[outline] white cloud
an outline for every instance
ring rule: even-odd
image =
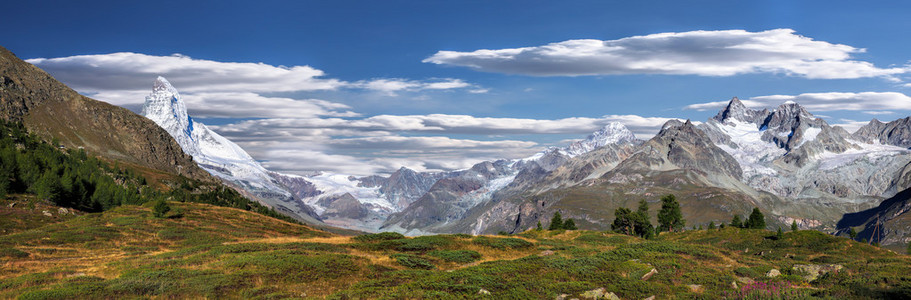
[[[278,119],[268,119],[248,120],[220,127],[218,129],[233,132],[243,132],[265,127],[284,130],[291,129],[321,128],[350,129],[369,131],[404,132],[431,132],[439,134],[469,134],[486,135],[509,134],[588,134],[612,122],[621,122],[640,137],[654,135],[664,123],[673,118],[653,117],[645,117],[634,115],[607,115],[600,118],[591,118],[577,117],[552,120],[513,118],[476,117],[467,115],[431,114],[429,115],[380,115],[362,119],[349,120],[338,118]]]
[[[422,62],[468,67],[479,71],[540,76],[619,75],[624,74],[657,74],[723,76],[751,73],[777,73],[814,79],[881,77],[889,78],[893,75],[908,72],[907,68],[879,68],[868,62],[852,60],[852,54],[866,52],[861,48],[815,40],[797,34],[791,29],[777,29],[758,32],[748,32],[743,30],[697,31],[674,33],[662,33],[611,40],[598,40],[592,39],[570,40],[539,46],[493,50],[483,49],[470,52],[439,51]]]
[[[741,101],[748,107],[757,108],[773,108],[787,101],[795,101],[810,111],[865,111],[868,115],[871,111],[886,110],[911,110],[911,97],[901,93],[893,92],[866,92],[856,93],[828,92],[826,93],[807,93],[796,95],[772,95],[755,97]],[[689,105],[683,108],[703,111],[720,109],[726,106],[729,101],[716,101]],[[886,112],[878,112],[872,114],[883,114]]]
[[[392,172],[403,165],[416,170],[440,171],[466,168],[483,160],[524,158],[541,150],[545,147],[533,141],[510,139],[511,136],[542,135],[577,135],[579,139],[613,121],[623,123],[641,138],[648,138],[656,133],[669,118],[628,115],[609,115],[598,118],[568,118],[552,120],[513,118],[485,118],[462,115],[433,114],[429,115],[382,115],[357,119],[325,117],[301,118],[281,118],[246,120],[227,125],[209,126],[239,144],[257,158],[267,161],[268,165],[300,172],[320,170],[362,175],[372,172]],[[470,136],[484,136],[492,140],[482,140],[452,137],[457,135]],[[313,161],[324,158],[330,162]],[[349,159],[345,162],[335,161]]]
[[[843,128],[848,131],[848,132],[853,133],[859,129],[859,128],[868,124],[869,124],[869,121],[858,121],[847,119],[841,119],[840,118],[839,123],[833,124],[833,126],[838,126]]]
[[[436,90],[443,90],[469,88],[476,87],[460,79],[447,78],[443,79],[426,80],[422,81],[397,78],[381,78],[377,79],[360,81],[348,84],[347,87],[367,89],[386,93],[394,96],[396,92],[407,91]],[[478,88],[468,91],[474,93]]]
[[[888,115],[895,114],[895,112],[889,111],[864,111],[861,113],[872,115]]]
[[[183,55],[157,56],[127,52],[95,55],[84,55],[55,58],[38,58],[25,60],[48,72],[80,92],[92,92],[118,90],[149,90],[154,79],[159,75],[179,84],[182,92],[276,92],[326,90],[335,89],[345,84],[341,80],[321,78],[325,75],[323,71],[307,66],[282,67],[259,63],[222,62],[191,58]]]
[[[253,93],[229,93],[196,93],[183,96],[191,115],[203,117],[242,118],[300,118],[322,116],[349,117],[359,116],[359,114],[351,111],[349,106],[343,104],[317,99],[298,100],[289,98],[273,97],[266,97]]]
[[[158,56],[127,52],[106,54],[84,55],[55,58],[37,58],[25,60],[50,73],[56,78],[78,91],[91,97],[117,105],[139,105],[150,91],[152,83],[157,76],[164,76],[179,89],[184,96],[196,95],[198,99],[203,94],[225,96],[220,99],[210,98],[210,104],[217,103],[230,106],[257,101],[273,104],[285,103],[290,106],[270,111],[287,113],[300,108],[315,100],[298,100],[278,98],[270,100],[258,95],[262,93],[336,90],[341,89],[361,89],[378,91],[393,95],[400,91],[412,91],[465,89],[471,92],[482,88],[460,79],[448,78],[421,80],[413,80],[398,78],[379,78],[367,81],[349,82],[325,77],[324,71],[308,66],[275,66],[263,63],[223,62],[192,58],[184,55]],[[249,99],[240,98],[245,95],[254,96]],[[267,117],[283,117],[282,113]],[[239,103],[227,103],[235,100]],[[198,117],[209,117],[203,114]]]

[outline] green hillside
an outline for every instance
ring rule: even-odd
[[[567,299],[601,291],[614,293],[622,299],[665,298],[892,298],[911,298],[911,257],[814,231],[785,232],[781,240],[771,231],[732,228],[666,233],[652,240],[596,231],[533,231],[511,236],[440,235],[411,238],[389,233],[353,237],[340,236],[237,209],[193,203],[168,202],[171,209],[163,219],[153,216],[152,205],[125,205],[100,213],[90,213],[33,229],[0,236],[0,253],[4,267],[0,271],[0,298],[44,299],[53,298],[321,298],[340,299],[363,298],[435,298],[554,299],[565,293]],[[773,268],[782,274],[771,278],[766,276]],[[814,271],[828,272],[811,279]]]

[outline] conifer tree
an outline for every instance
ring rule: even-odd
[[[570,230],[576,230],[578,229],[575,224],[574,220],[570,218],[567,218],[563,224],[563,229]]]
[[[632,212],[628,208],[620,207],[615,210],[615,218],[613,224],[611,225],[611,229],[616,232],[631,235],[633,234],[634,224],[632,218]]]
[[[157,200],[153,208],[153,213],[156,218],[164,218],[166,214],[170,211],[170,207],[166,202],[166,201],[161,200]]]
[[[744,225],[745,228],[756,229],[765,229],[766,225],[764,216],[758,208],[754,208]]]
[[[553,216],[550,224],[548,230],[558,230],[563,229],[563,221],[560,212],[555,212]]]
[[[710,221],[709,225],[708,223],[708,229],[710,230],[712,230],[716,229],[716,225],[715,225],[714,221]]]
[[[662,204],[661,208],[658,213],[658,218],[659,226],[662,231],[678,231],[683,229],[685,225],[685,220],[683,219],[681,210],[679,204],[672,193],[661,198]]]
[[[791,229],[793,231],[797,231],[799,229],[797,224],[795,219],[793,222],[792,220]]]
[[[635,234],[640,237],[648,239],[652,237],[653,229],[653,225],[651,224],[648,212],[649,208],[647,201],[643,199],[644,200],[640,200],[639,205],[636,212],[631,216]]]
[[[536,229],[537,231],[541,231],[543,230],[542,225],[540,221],[538,221],[537,224]]]
[[[743,226],[744,226],[740,216],[738,215],[734,215],[730,224],[731,227],[738,228],[743,228]]]

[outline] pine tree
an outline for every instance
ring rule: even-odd
[[[649,208],[647,201],[643,200],[639,201],[639,205],[636,212],[631,216],[635,234],[640,237],[648,239],[651,238],[653,231],[653,226],[650,221],[648,212]]]
[[[613,224],[611,225],[611,229],[616,232],[631,235],[633,234],[634,224],[632,218],[632,212],[628,208],[620,207],[615,210],[615,218]]]
[[[553,216],[550,224],[548,230],[558,230],[563,229],[563,221],[560,212],[555,212]]]
[[[797,231],[799,229],[797,224],[795,219],[793,222],[792,220],[791,229],[793,231]]]
[[[161,200],[157,200],[153,208],[153,213],[156,218],[164,218],[167,213],[171,210],[170,206],[166,203],[166,201]]]
[[[743,228],[744,226],[740,216],[738,215],[734,215],[730,224],[731,227],[738,228]]]
[[[720,222],[719,229],[724,229],[726,226],[726,224],[722,222],[721,224]]]
[[[537,224],[536,229],[537,231],[541,231],[543,230],[542,225],[540,221],[538,221]]]
[[[776,236],[778,240],[782,240],[783,238],[783,232],[780,226],[779,226],[777,231],[777,235]]]
[[[754,208],[750,215],[749,215],[748,219],[744,225],[744,227],[752,229],[765,229],[766,225],[764,216],[758,208]]]
[[[570,230],[576,230],[578,229],[575,224],[574,220],[570,218],[567,218],[563,224],[563,229]]]
[[[679,204],[672,193],[661,198],[662,204],[661,208],[658,213],[658,218],[659,226],[662,231],[678,231],[683,229],[685,225],[685,220],[683,219],[681,210]]]
[[[909,242],[906,250],[906,254],[911,255],[911,242]]]
[[[857,236],[858,233],[857,232],[852,226],[849,231],[849,235],[852,240],[855,240]]]
[[[714,221],[710,221],[710,223],[708,225],[708,229],[711,230],[712,230],[716,229],[716,223],[715,225]]]

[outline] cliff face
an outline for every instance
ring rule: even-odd
[[[185,154],[169,134],[150,120],[126,109],[88,98],[77,93],[38,68],[21,60],[5,48],[0,47],[0,118],[23,123],[30,131],[48,140],[56,139],[64,146],[70,148],[83,148],[93,154],[113,160],[136,164],[169,173],[207,181],[214,180],[209,174],[197,166],[189,155]]]

